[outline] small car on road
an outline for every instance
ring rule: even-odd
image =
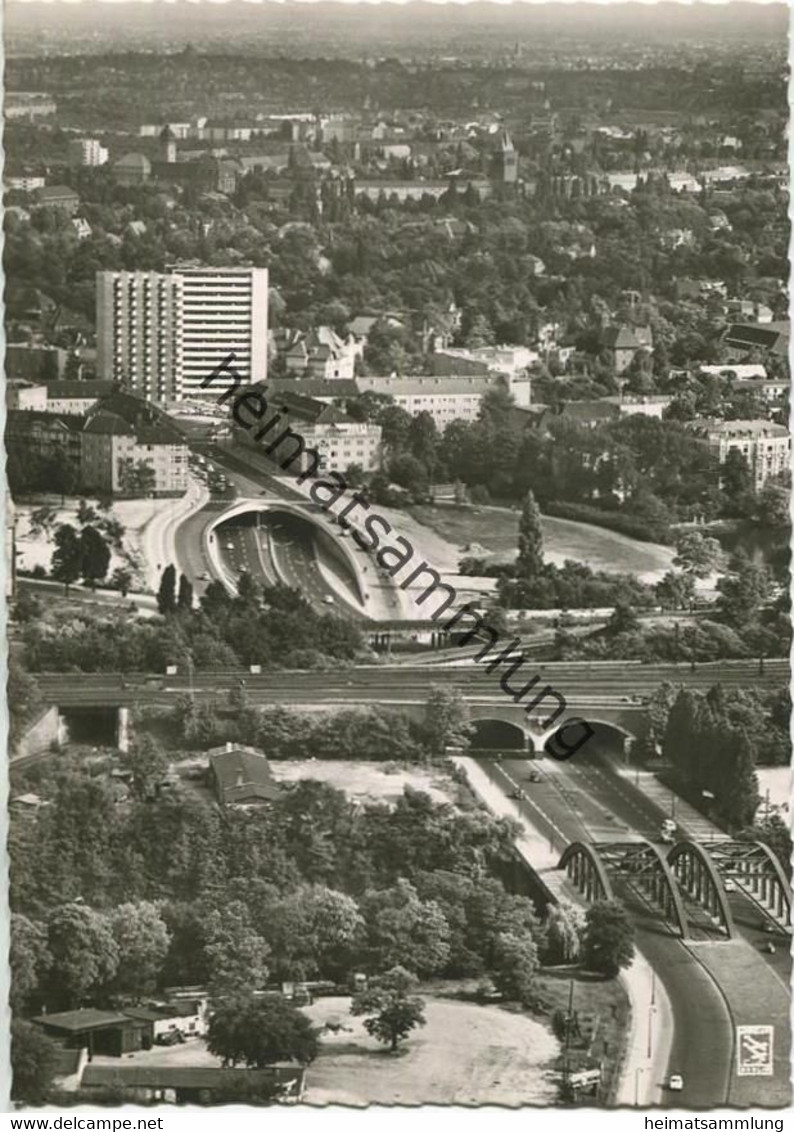
[[[669,1078],[668,1085],[669,1091],[682,1091],[684,1087],[684,1080],[681,1074],[673,1074]]]

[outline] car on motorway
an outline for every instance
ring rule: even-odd
[[[526,799],[526,794],[524,790],[518,788],[511,791],[508,795],[509,798],[515,800],[522,800]]]
[[[234,549],[234,545],[231,541],[226,544],[226,550],[229,551],[233,551]]]
[[[682,1091],[684,1087],[684,1080],[681,1074],[673,1074],[669,1077],[668,1084],[669,1091]]]
[[[531,770],[527,776],[528,781],[535,783],[543,781],[543,776],[539,772],[535,770]]]
[[[325,595],[322,600],[324,604],[329,605],[334,605],[334,598],[329,595]]]

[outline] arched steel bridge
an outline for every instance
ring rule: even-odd
[[[558,864],[587,902],[615,899],[615,885],[628,885],[682,938],[691,938],[693,919],[697,926],[717,932],[720,938],[731,939],[737,935],[726,887],[740,890],[777,929],[789,930],[791,918],[791,886],[779,861],[769,847],[761,843],[723,840],[703,844],[689,840],[678,842],[667,853],[648,841],[638,839],[624,842],[573,843],[566,848]]]
[[[674,877],[662,852],[652,843],[642,840],[610,842],[590,844],[579,842],[572,843],[563,853],[558,867],[565,869],[569,877],[588,902],[615,899],[612,880],[629,884],[685,939],[689,935],[687,915]]]

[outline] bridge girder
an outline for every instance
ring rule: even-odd
[[[623,881],[633,882],[663,915],[666,921],[673,924],[679,931],[681,938],[686,939],[690,934],[686,912],[676,880],[666,858],[658,847],[645,839],[629,842],[598,843],[595,847],[600,858],[605,864],[608,873],[617,873]]]
[[[693,841],[682,841],[673,846],[668,854],[667,861],[679,888],[702,907],[724,932],[728,940],[736,937],[736,931],[732,913],[721,876],[714,862],[701,844]]]
[[[576,888],[583,894],[588,902],[600,901],[610,901],[615,899],[609,876],[599,854],[589,845],[582,842],[573,842],[564,851],[559,861],[558,868],[564,869]]]
[[[779,926],[786,928],[791,927],[792,893],[791,885],[778,858],[767,844],[757,841],[738,841],[727,840],[710,843],[704,847],[722,877],[731,880],[771,919]]]

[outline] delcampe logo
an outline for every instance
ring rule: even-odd
[[[737,1027],[737,1076],[772,1076],[774,1071],[773,1054],[773,1043],[774,1027],[767,1025],[746,1025]]]

